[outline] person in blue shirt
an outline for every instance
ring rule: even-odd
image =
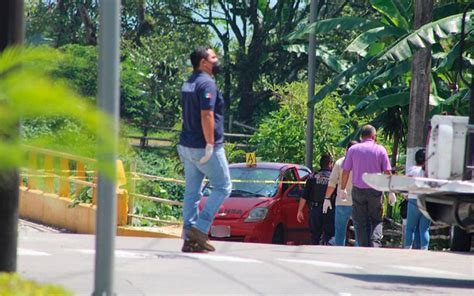
[[[320,164],[320,171],[309,176],[305,184],[303,195],[299,202],[296,219],[300,224],[304,219],[303,209],[306,203],[308,203],[309,211],[309,226],[313,245],[317,245],[321,244],[328,245],[335,232],[335,219],[333,207],[325,213],[323,213],[323,206],[331,172],[333,165],[333,160],[331,156],[327,154],[321,155]]]
[[[224,200],[229,196],[232,188],[228,164],[223,146],[224,132],[224,100],[216,85],[213,76],[221,70],[218,58],[212,47],[198,47],[191,53],[190,58],[194,71],[187,81],[183,83],[181,90],[181,100],[183,125],[177,149],[185,171],[185,186],[183,212],[183,236],[184,240],[182,252],[202,252],[215,251],[214,246],[209,242],[208,233],[216,214]],[[212,187],[212,192],[208,198],[203,209],[199,212],[198,207],[202,195],[201,191],[203,182],[206,175]]]

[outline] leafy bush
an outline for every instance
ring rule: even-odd
[[[224,146],[225,146],[226,156],[229,163],[234,163],[245,162],[246,160],[246,151],[237,148],[235,143],[225,143]]]
[[[0,273],[0,295],[8,296],[21,295],[47,296],[51,295],[60,296],[74,295],[70,292],[61,287],[49,284],[41,285],[33,281],[22,279],[18,274],[12,273]]]
[[[182,166],[175,150],[149,149],[139,149],[135,150],[134,158],[137,163],[137,172],[163,177],[183,180],[182,171]],[[141,194],[150,196],[159,197],[172,200],[183,201],[184,184],[166,181],[142,180],[136,181],[136,191]],[[164,220],[180,220],[182,210],[180,206],[174,206],[141,199],[135,199],[134,214],[143,215],[151,217],[157,217]],[[141,224],[150,224],[150,222],[143,221]]]
[[[307,84],[300,82],[295,82],[288,84],[273,86],[274,98],[278,100],[280,104],[279,109],[270,113],[268,117],[264,118],[260,123],[258,130],[252,137],[250,142],[256,145],[256,152],[258,157],[266,161],[300,163],[304,163],[305,159],[306,128],[307,108]],[[348,135],[349,118],[344,117],[338,107],[341,102],[340,98],[330,94],[327,98],[315,105],[314,120],[314,149],[313,164],[319,163],[320,156],[324,153],[329,153],[334,157],[343,154],[343,147],[338,147],[338,143]]]

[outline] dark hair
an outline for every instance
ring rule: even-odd
[[[349,141],[349,142],[346,147],[346,151],[347,150],[354,145],[359,143],[358,141],[353,140]]]
[[[329,167],[330,163],[334,162],[333,161],[332,157],[328,154],[324,154],[321,156],[320,163],[320,167],[321,169]]]
[[[196,70],[199,68],[200,62],[203,59],[207,59],[208,55],[208,53],[207,51],[212,48],[208,46],[200,46],[196,48],[195,48],[193,52],[190,55],[190,59],[194,70]]]
[[[366,138],[370,137],[376,133],[376,129],[371,125],[364,125],[361,129],[361,138],[365,139]]]
[[[423,165],[425,162],[425,149],[423,148],[421,149],[419,149],[415,154],[415,161],[417,165]]]

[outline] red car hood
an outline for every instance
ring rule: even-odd
[[[272,203],[273,199],[269,198],[255,197],[256,198],[247,197],[243,198],[239,197],[230,197],[232,198],[227,198],[221,206],[217,214],[216,215],[216,219],[235,219],[240,218],[247,215],[249,211],[256,207],[264,207],[268,206]],[[200,210],[204,207],[207,197],[203,197],[199,205]]]

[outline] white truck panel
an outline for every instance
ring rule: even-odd
[[[441,192],[473,193],[474,193],[474,183],[460,180],[444,180],[419,177],[412,177],[400,175],[371,174],[370,174],[363,174],[363,180],[370,186],[379,191],[407,191],[414,194],[421,194]]]
[[[468,117],[435,115],[431,120],[431,130],[430,139],[427,150],[427,177],[435,179],[452,180],[461,179],[463,171],[464,159],[464,153],[468,120]]]

